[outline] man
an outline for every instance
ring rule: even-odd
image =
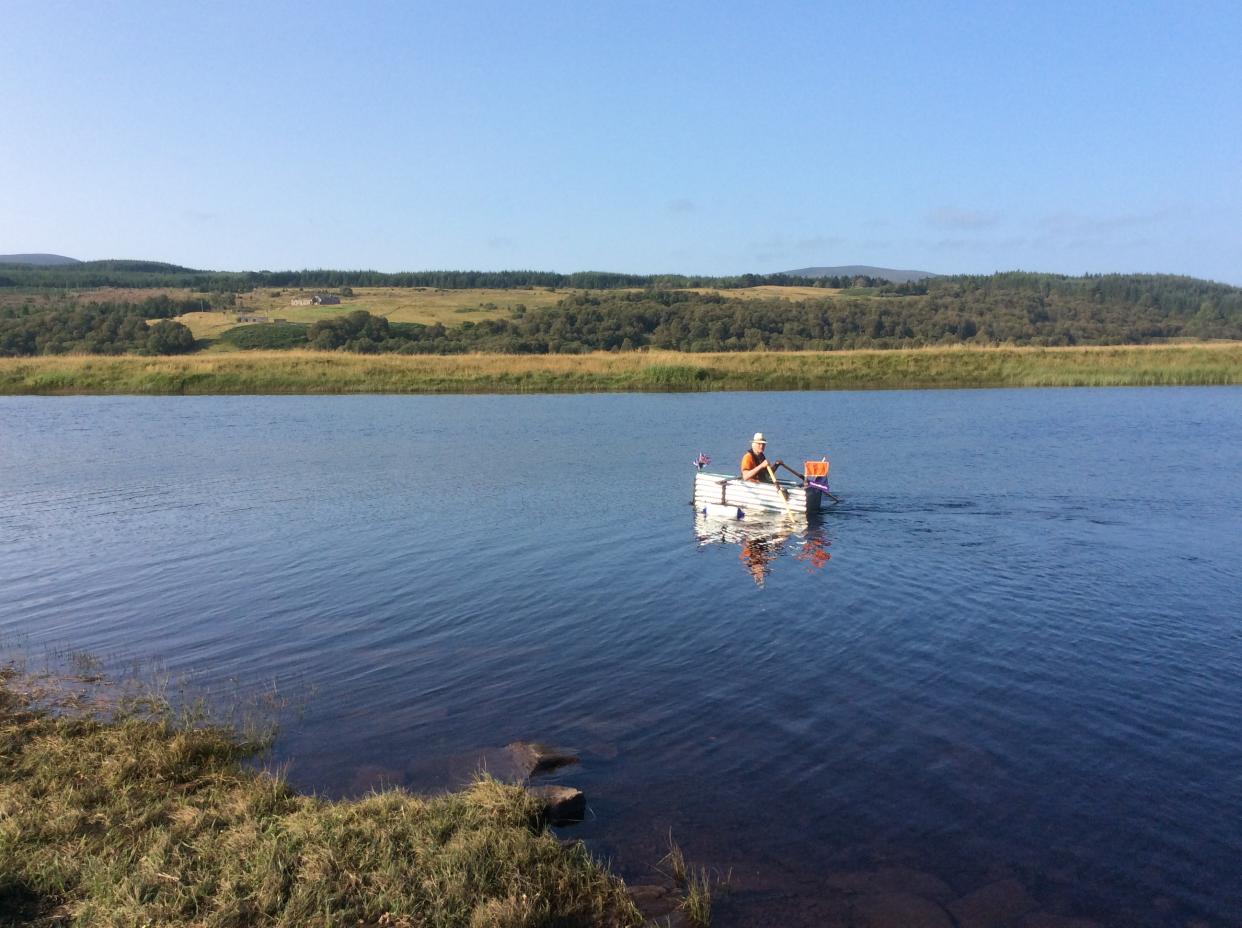
[[[770,469],[764,453],[766,441],[762,432],[756,432],[753,437],[750,449],[742,458],[740,467],[742,479],[752,481],[759,481],[772,482],[772,473],[783,463],[779,460],[771,465]]]

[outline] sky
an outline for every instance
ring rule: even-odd
[[[766,273],[809,266],[864,264],[952,274],[1004,271],[1177,273],[1242,284],[1242,4],[1231,2],[735,2],[399,2],[211,3],[6,0],[0,20],[0,253],[51,252],[83,259],[142,258],[210,269],[521,269],[705,274]]]

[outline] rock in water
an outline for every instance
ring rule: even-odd
[[[944,881],[931,874],[903,867],[883,867],[878,869],[836,872],[828,874],[824,882],[830,888],[852,894],[876,894],[909,893],[927,898],[942,904],[953,898],[954,892]]]
[[[546,774],[565,766],[579,763],[579,759],[576,755],[556,749],[540,743],[518,741],[507,745],[505,749],[512,761],[519,778],[527,778]]]
[[[1013,879],[1005,879],[985,886],[951,903],[948,908],[961,928],[1004,928],[1022,916],[1037,909],[1037,905],[1020,883]]]
[[[570,824],[582,821],[585,816],[586,805],[584,792],[576,788],[560,786],[544,786],[531,788],[530,792],[544,804],[543,818],[548,824],[557,826]]]
[[[1025,916],[1016,923],[1018,928],[1101,928],[1100,924],[1090,919],[1062,916],[1048,913],[1036,912]]]
[[[652,921],[671,914],[677,910],[682,900],[669,888],[655,884],[641,884],[627,887],[628,894],[645,918]]]
[[[854,925],[858,928],[954,928],[954,922],[941,906],[932,901],[911,893],[899,892],[859,896],[853,901]]]

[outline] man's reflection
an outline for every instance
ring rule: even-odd
[[[795,558],[804,564],[808,572],[812,572],[822,569],[831,558],[831,553],[825,549],[832,543],[826,537],[821,527],[816,527],[808,530],[799,551],[795,554]]]
[[[700,513],[695,516],[695,533],[700,544],[736,544],[740,548],[738,559],[758,587],[763,588],[776,563],[778,556],[792,554],[810,573],[823,569],[831,558],[830,548],[831,542],[821,524],[813,524],[795,527],[783,518],[766,519],[761,516],[750,516],[743,520],[735,520],[711,518]]]
[[[759,536],[743,540],[739,556],[739,560],[746,566],[757,586],[763,588],[770,564],[776,556],[777,551],[773,549],[774,539]]]

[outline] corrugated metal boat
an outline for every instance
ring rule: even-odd
[[[735,475],[716,474],[700,471],[695,475],[694,494],[694,506],[699,509],[711,506],[737,507],[743,510],[756,510],[774,512],[785,512],[786,504],[776,486],[768,482],[746,481]],[[788,506],[795,513],[804,515],[819,512],[823,506],[823,493],[818,489],[795,483],[780,482],[780,486],[788,493]]]

